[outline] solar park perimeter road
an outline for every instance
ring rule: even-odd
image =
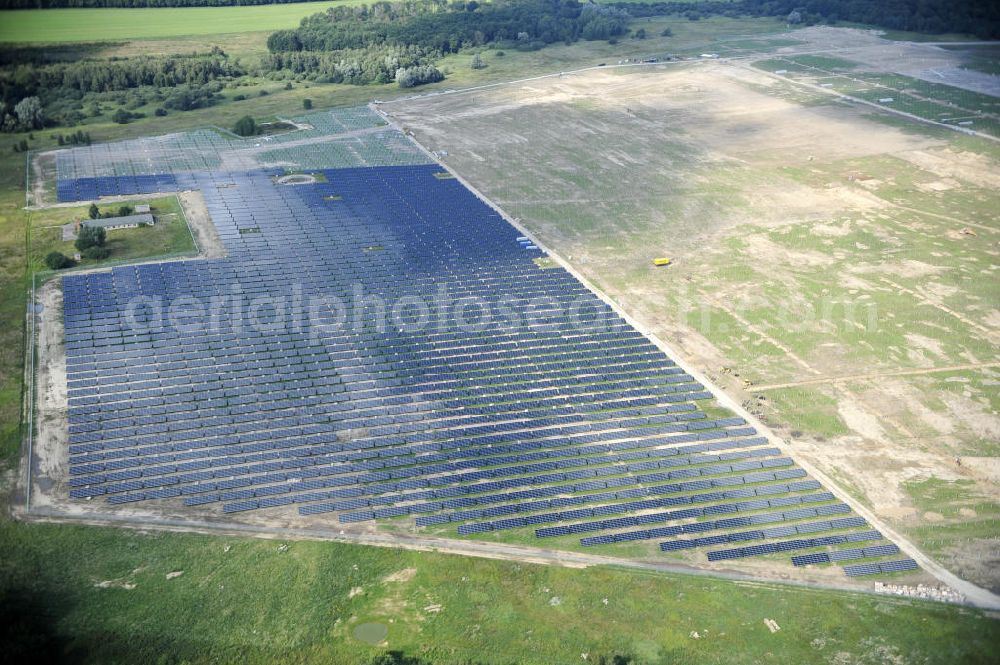
[[[202,191],[229,256],[225,259],[127,267],[64,278],[69,403],[70,497],[81,500],[103,498],[113,505],[221,506],[221,514],[276,510],[287,516],[335,513],[345,523],[414,515],[418,524],[469,523],[499,530],[563,520],[567,513],[540,511],[569,505],[582,506],[572,518],[633,512],[621,498],[646,497],[642,505],[699,504],[684,515],[753,513],[719,522],[762,524],[793,520],[777,530],[789,534],[830,530],[838,520],[794,524],[802,518],[851,512],[846,502],[812,508],[810,501],[829,502],[834,495],[800,495],[779,481],[806,475],[761,438],[743,438],[765,430],[745,417],[709,419],[697,402],[711,396],[696,376],[677,366],[609,304],[597,298],[567,269],[542,269],[535,261],[546,253],[465,187],[432,164],[348,169],[352,161],[396,160],[399,150],[353,144],[350,151],[308,154],[320,177],[314,185],[278,186],[274,167],[222,174],[184,162],[175,173],[153,172],[164,160],[113,166],[114,176],[96,176],[98,148],[73,149],[73,177],[59,176],[60,199],[143,192],[152,187],[194,187]],[[549,312],[556,332],[533,325],[464,330],[454,318],[441,331],[339,330],[317,337],[299,329],[243,330],[229,311],[222,331],[192,335],[154,322],[138,334],[125,320],[124,309],[133,298],[211,298],[232,287],[267,297],[289,297],[296,286],[302,294],[347,296],[358,283],[391,302],[445,286],[454,294],[495,303],[498,294],[557,302]],[[576,300],[601,319],[570,321],[561,313]],[[625,525],[670,521],[675,513],[645,513],[621,519]],[[780,513],[754,513],[763,507],[804,506]],[[691,467],[720,460],[741,460],[737,464]],[[734,497],[761,497],[741,503],[718,503]],[[371,117],[351,117],[349,122],[371,125]],[[475,521],[504,515],[519,516],[488,522]],[[692,488],[726,490],[684,494]]]

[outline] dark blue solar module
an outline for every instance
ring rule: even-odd
[[[918,569],[917,563],[912,558],[879,563],[869,563],[848,565],[843,567],[845,574],[849,576],[861,576],[875,574],[899,572]]]
[[[537,527],[538,537],[616,530],[583,538],[585,546],[724,530],[662,544],[665,550],[866,526],[861,517],[834,518],[850,511],[822,489],[739,417],[708,418],[697,403],[713,396],[567,271],[535,263],[545,253],[457,180],[438,177],[440,165],[324,169],[316,184],[278,185],[279,170],[68,178],[56,183],[59,201],[193,189],[201,190],[227,258],[126,266],[63,278],[69,407],[70,496],[122,503],[165,499],[235,513],[285,506],[318,520],[330,512],[343,522],[405,518],[421,526],[447,525],[462,535]]]

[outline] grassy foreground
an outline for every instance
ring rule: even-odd
[[[308,2],[272,5],[178,8],[123,8],[22,10],[4,11],[0,23],[0,42],[19,43],[55,43],[112,41],[117,40],[268,31],[295,28],[305,16],[322,12],[335,5],[364,3],[360,0],[337,0],[328,2]]]
[[[660,663],[874,663],[878,662],[985,663],[1000,637],[1000,623],[976,612],[893,598],[744,584],[684,576],[647,575],[608,569],[579,570],[349,545],[131,532],[100,528],[4,523],[0,523],[0,606],[8,609],[0,631],[42,639],[52,658],[83,663],[308,663],[367,664],[386,651],[402,652],[389,663],[513,663],[551,665],[587,662]],[[383,642],[370,646],[354,635],[358,625],[375,623],[386,636]],[[773,619],[781,629],[773,634],[763,620]]]

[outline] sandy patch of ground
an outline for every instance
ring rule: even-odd
[[[31,185],[28,191],[28,205],[35,206],[41,206],[52,202],[54,195],[47,183],[54,183],[56,178],[56,155],[54,151],[39,153],[34,156],[31,162]]]
[[[68,395],[62,312],[63,298],[61,278],[54,278],[43,284],[37,292],[36,299],[42,310],[37,316],[37,360],[35,380],[35,410],[36,434],[33,439],[32,475],[34,483],[31,499],[34,506],[52,506],[54,496],[65,494],[68,474]]]
[[[220,258],[226,256],[226,250],[211,219],[203,196],[200,191],[179,192],[177,196],[189,226],[195,238],[199,251],[199,255],[204,258]]]

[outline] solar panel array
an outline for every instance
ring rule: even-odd
[[[663,552],[760,540],[761,544],[708,551],[710,561],[877,540],[881,536],[739,417],[711,415],[699,406],[713,395],[570,274],[535,261],[546,254],[436,164],[323,169],[320,183],[291,186],[277,184],[277,170],[222,171],[198,170],[147,176],[201,190],[228,256],[224,259],[147,264],[63,277],[68,382],[71,497],[123,504],[161,499],[237,513],[285,506],[304,516],[350,523],[389,519],[470,536],[523,529],[540,539],[569,537],[588,547],[655,539]],[[147,182],[138,176],[89,176],[118,191]],[[392,154],[342,155],[332,148],[329,161],[395,162]],[[321,164],[326,143],[282,149]],[[76,170],[62,192],[73,197],[91,193]],[[355,125],[375,125],[370,114],[349,116]],[[359,302],[362,308],[342,311],[333,303]]]
[[[216,128],[72,148],[57,152],[57,199],[61,202],[90,200],[103,196],[131,195],[191,189],[194,185],[189,174],[225,171],[246,171],[287,166],[307,169],[347,167],[361,165],[404,165],[426,163],[426,159],[419,149],[365,107],[316,112],[295,119],[299,129],[271,135],[243,138]]]

